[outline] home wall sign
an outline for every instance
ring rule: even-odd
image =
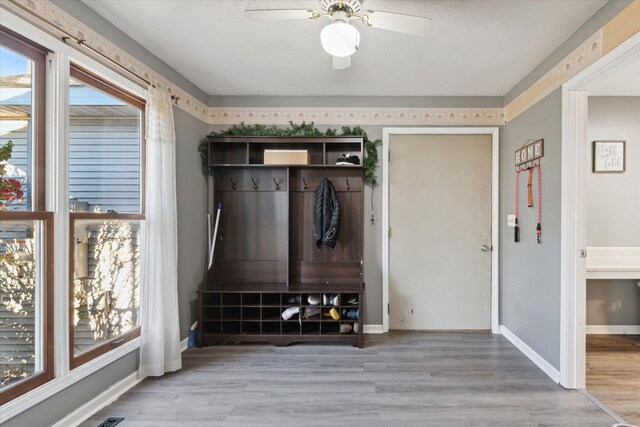
[[[544,154],[543,139],[534,140],[530,139],[519,149],[515,153],[515,165],[516,169],[515,174],[515,201],[514,242],[520,242],[519,211],[519,183],[520,173],[527,172],[527,207],[531,208],[535,206],[537,211],[537,221],[535,229],[537,243],[542,244],[541,237],[542,232],[541,223],[541,167],[540,160]],[[533,177],[534,171],[537,171],[537,183],[536,202],[534,206],[533,191]]]
[[[519,149],[515,151],[515,166],[517,167],[541,158],[543,157],[544,153],[544,139],[540,139],[529,143],[525,145]]]
[[[625,141],[593,141],[593,172],[600,173],[623,173],[625,170]]]

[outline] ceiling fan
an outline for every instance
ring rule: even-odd
[[[321,42],[325,51],[333,56],[333,69],[347,69],[351,64],[351,56],[359,49],[360,35],[358,29],[351,24],[350,20],[359,20],[367,27],[378,28],[423,37],[429,34],[433,25],[430,18],[373,10],[362,10],[362,0],[320,0],[320,10],[300,9],[254,9],[245,11],[245,17],[255,21],[307,19],[314,20],[323,17],[329,18],[332,22],[322,29],[320,36]]]

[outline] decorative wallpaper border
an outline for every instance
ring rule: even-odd
[[[507,122],[512,120],[520,114],[561,86],[603,56],[603,31],[600,29],[585,41],[531,86],[512,101],[505,107],[505,111]]]
[[[344,125],[503,125],[525,111],[614,48],[640,28],[640,0],[636,0],[597,32],[590,37],[531,86],[503,108],[298,108],[294,107],[280,108],[252,107],[209,107],[123,50],[47,0],[0,0],[0,6],[49,33],[61,38],[63,34],[56,27],[76,36],[120,66],[137,74],[159,87],[165,88],[169,94],[179,98],[178,107],[202,121],[212,125],[230,125],[242,122],[250,124],[281,125],[290,122],[312,121],[317,124]],[[107,62],[86,49],[78,48],[101,62]],[[113,64],[105,64],[113,68]]]
[[[64,35],[58,28],[62,29],[80,39],[85,40],[87,44],[101,53],[120,66],[142,77],[151,83],[166,90],[170,94],[178,98],[178,107],[197,118],[206,122],[208,114],[208,106],[197,99],[184,90],[149,67],[90,28],[47,0],[0,0],[0,6],[55,37],[61,39]],[[102,58],[88,50],[78,46],[79,51],[114,69],[114,65],[108,63]],[[115,69],[119,72],[123,71]]]
[[[322,125],[435,125],[443,124],[456,125],[503,125],[505,116],[503,108],[352,108],[283,108],[239,107],[210,107],[207,123],[215,125],[230,125],[242,122],[249,124],[280,125],[287,124],[291,121],[298,122],[304,121]]]

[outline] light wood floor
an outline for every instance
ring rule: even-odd
[[[607,406],[628,423],[635,425],[640,425],[640,335],[587,335],[587,346],[586,369],[587,390],[595,397]]]
[[[231,345],[188,350],[184,355],[184,370],[158,379],[147,379],[84,423],[83,427],[94,427],[109,416],[126,418],[119,426],[211,426],[215,425],[286,426],[532,426],[611,426],[614,421],[578,391],[568,391],[557,385],[502,336],[487,334],[438,334],[393,332],[385,335],[367,335],[364,349],[338,345],[295,345],[283,348],[266,345]]]

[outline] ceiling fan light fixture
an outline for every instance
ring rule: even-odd
[[[360,38],[359,31],[353,26],[346,22],[340,21],[335,21],[323,28],[320,35],[322,45],[325,51],[331,55],[337,57],[345,57],[354,54],[358,49]]]

